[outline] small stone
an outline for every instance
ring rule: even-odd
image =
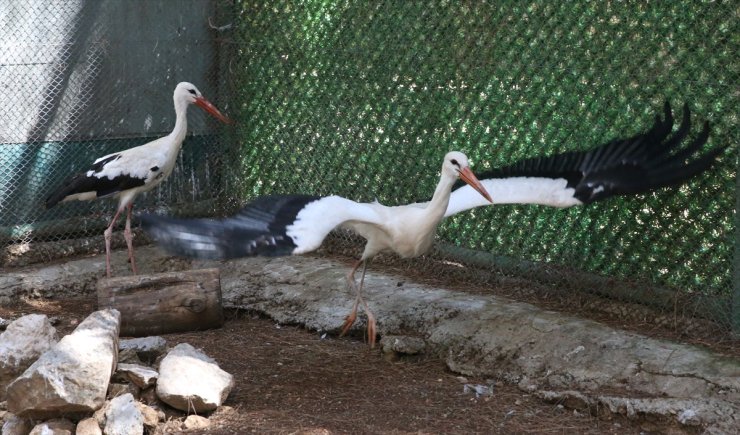
[[[11,416],[6,418],[2,427],[2,435],[27,435],[32,430],[33,426],[30,420],[22,418],[12,414],[9,415]]]
[[[395,335],[389,335],[382,338],[380,343],[383,353],[389,353],[396,352],[401,354],[412,355],[422,354],[426,348],[426,343],[422,338],[409,336]]]
[[[120,364],[124,363],[135,364],[143,364],[135,350],[130,348],[128,349],[120,350],[118,354],[118,363]]]
[[[110,406],[110,401],[106,401],[103,406],[94,412],[92,418],[95,419],[100,428],[105,427],[107,421],[106,414]]]
[[[184,421],[182,425],[182,430],[189,430],[202,429],[207,428],[210,424],[210,420],[202,416],[192,414],[188,416]]]
[[[151,407],[137,401],[137,405],[143,417],[143,422],[146,429],[151,430],[155,428],[158,424],[160,420],[164,420],[165,415],[162,411],[158,411]]]
[[[151,363],[155,361],[158,357],[166,352],[167,348],[167,343],[164,338],[157,336],[149,336],[151,337],[146,337],[121,340],[119,344],[119,348],[122,352],[130,349],[137,353],[139,360]]]
[[[155,385],[159,375],[157,371],[145,366],[134,364],[119,364],[117,368],[117,372],[123,375],[134,384],[140,388],[144,389]]]
[[[55,419],[37,424],[28,435],[71,435],[75,434],[75,424],[66,419]]]
[[[144,430],[144,418],[132,394],[125,394],[111,400],[106,415],[106,423],[103,432],[106,435],[130,435],[143,434]]]
[[[102,435],[102,431],[96,419],[92,417],[81,420],[77,425],[75,435]]]
[[[164,402],[177,409],[188,412],[204,412],[211,411],[222,404],[233,387],[233,376],[219,368],[215,361],[199,350],[186,343],[181,343],[172,349],[160,363],[159,372],[159,377],[156,388],[157,396]]]
[[[701,424],[701,421],[696,411],[692,409],[685,409],[678,414],[678,421],[684,425],[697,426]]]

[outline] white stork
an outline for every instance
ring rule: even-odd
[[[137,273],[133,250],[131,228],[131,217],[134,199],[138,194],[152,189],[164,181],[172,172],[180,149],[187,132],[187,109],[190,104],[195,104],[224,123],[233,122],[221,113],[215,106],[202,96],[199,90],[191,83],[181,82],[175,88],[173,97],[176,115],[174,130],[168,135],[145,144],[98,158],[87,171],[75,175],[65,180],[57,190],[46,198],[46,207],[50,208],[60,202],[72,200],[89,200],[107,197],[119,197],[118,207],[110,224],[104,232],[106,251],[106,275],[111,277],[110,254],[110,245],[113,227],[123,209],[127,207],[127,216],[124,235],[128,248],[129,259],[133,273]]]
[[[526,160],[482,176],[480,183],[468,168],[467,158],[460,152],[447,153],[442,168],[442,176],[431,201],[390,208],[377,203],[359,203],[337,196],[274,195],[260,197],[248,204],[235,216],[223,219],[176,219],[153,215],[141,216],[144,229],[166,250],[180,256],[209,259],[222,259],[256,255],[274,256],[306,253],[316,249],[332,229],[343,226],[367,238],[364,254],[347,275],[350,286],[358,292],[355,303],[343,326],[342,334],[346,332],[355,320],[358,303],[362,303],[368,317],[368,333],[371,346],[375,343],[375,319],[360,295],[367,261],[380,251],[389,250],[403,257],[414,257],[422,254],[432,246],[436,227],[443,218],[481,205],[511,203],[541,204],[558,207],[568,207],[592,202],[621,194],[633,194],[683,182],[708,168],[724,148],[720,147],[702,154],[699,151],[708,138],[708,125],[688,147],[679,147],[690,128],[689,111],[685,106],[683,123],[675,134],[669,138],[673,123],[670,107],[666,104],[665,119],[656,118],[656,123],[649,131],[627,139],[615,140],[585,152],[572,152]],[[359,287],[355,286],[354,273],[361,264],[365,265]],[[450,193],[458,177],[468,184]]]
[[[424,206],[411,205],[390,207],[377,203],[360,203],[338,196],[278,195],[261,197],[246,206],[234,217],[220,220],[202,219],[178,220],[152,215],[141,215],[143,226],[155,240],[172,252],[190,257],[213,259],[231,258],[252,255],[283,255],[308,253],[318,248],[330,231],[339,226],[349,228],[367,239],[367,243],[360,259],[347,275],[348,283],[357,295],[352,311],[347,317],[342,333],[346,332],[355,321],[358,304],[362,303],[368,318],[368,336],[371,347],[375,341],[375,318],[361,295],[367,261],[382,251],[388,250],[406,258],[421,255],[432,246],[437,225],[443,218],[448,206],[452,186],[459,178],[480,193],[488,201],[492,200],[469,167],[468,159],[463,153],[452,151],[444,157],[441,177],[432,199]],[[354,274],[361,264],[365,265],[359,287],[355,284]]]

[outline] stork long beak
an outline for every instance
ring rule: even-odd
[[[216,118],[223,122],[227,124],[232,124],[233,122],[232,120],[224,115],[211,103],[203,97],[195,97],[195,104]]]
[[[492,198],[491,197],[482,184],[468,166],[459,171],[460,177],[463,181],[469,185],[478,192],[486,199],[493,204]]]

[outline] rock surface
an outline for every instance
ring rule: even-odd
[[[102,431],[96,419],[91,417],[81,420],[77,425],[75,435],[102,435]]]
[[[29,435],[71,435],[75,434],[75,424],[69,420],[65,419],[54,419],[40,423],[33,427]]]
[[[160,363],[159,371],[160,375],[157,383],[156,390],[157,395],[162,401],[175,408],[183,411],[200,413],[213,410],[222,404],[233,387],[233,377],[218,366],[215,361],[199,350],[186,343],[181,343],[174,347]]]
[[[134,398],[131,394],[126,394],[113,398],[110,402],[105,414],[106,416],[106,421],[103,433],[106,435],[136,435],[143,434],[144,430],[144,418]]]
[[[9,324],[5,331],[0,336],[0,401],[5,400],[7,385],[23,372],[45,352],[51,348],[57,341],[57,333],[47,316],[38,314],[31,314],[19,318]]]
[[[70,334],[64,337],[51,349],[45,353],[20,376],[7,387],[7,409],[18,416],[40,419],[72,414],[93,412],[103,404],[111,375],[116,363],[117,341],[120,322],[120,316],[117,310],[101,310],[91,314]]]
[[[117,373],[122,375],[135,385],[142,389],[154,386],[159,375],[157,371],[148,367],[141,365],[120,363],[117,367]]]
[[[192,414],[188,416],[184,421],[182,425],[182,430],[190,430],[205,429],[210,425],[210,421],[206,418],[202,416]]]
[[[120,351],[132,350],[137,353],[138,358],[142,361],[151,363],[155,361],[158,357],[166,352],[167,348],[167,343],[165,339],[159,336],[152,336],[146,337],[120,340],[119,347]]]
[[[147,405],[140,402],[135,402],[140,411],[142,415],[143,419],[143,423],[146,429],[150,431],[154,429],[158,424],[160,420],[164,420],[165,416],[163,412],[155,410],[155,409]]]
[[[32,430],[33,426],[30,420],[22,418],[12,414],[6,418],[2,427],[2,435],[26,435]]]
[[[413,355],[424,353],[426,346],[425,341],[419,337],[415,337],[399,335],[387,335],[382,338],[380,342],[381,348],[384,353],[396,352],[400,354]]]

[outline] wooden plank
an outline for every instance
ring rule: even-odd
[[[100,279],[97,284],[98,307],[102,308],[115,308],[121,312],[121,336],[137,337],[169,333],[208,329],[221,327],[224,323],[219,268],[172,272],[149,275],[128,276]]]

